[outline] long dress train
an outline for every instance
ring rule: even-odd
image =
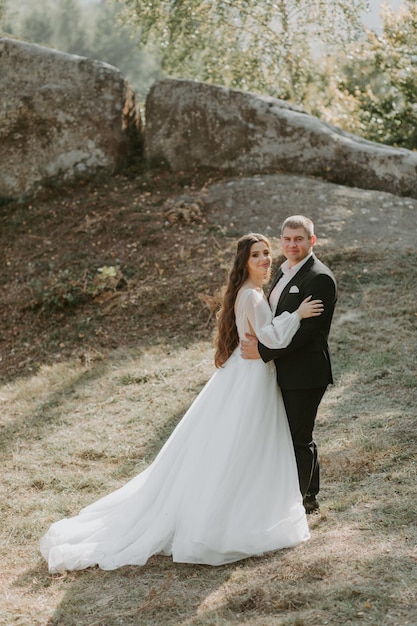
[[[150,466],[119,489],[83,509],[77,516],[55,522],[41,539],[40,548],[52,573],[85,568],[96,565],[107,570],[130,564],[143,565],[155,553],[170,554],[175,562],[221,565],[251,556],[295,545],[309,538],[309,531],[298,483],[298,478],[292,442],[281,394],[277,385],[274,365],[260,360],[243,360],[238,347],[223,367],[217,370],[190,407]],[[286,347],[299,326],[299,315],[286,313],[273,320],[269,306],[260,290],[242,287],[235,305],[236,321],[240,338],[252,327],[263,343],[272,347]]]

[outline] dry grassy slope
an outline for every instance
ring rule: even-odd
[[[0,624],[80,626],[130,624],[151,626],[229,624],[274,625],[335,624],[402,625],[416,623],[417,560],[415,426],[417,415],[416,371],[415,230],[416,201],[289,176],[226,180],[214,175],[182,178],[157,172],[139,177],[116,177],[104,182],[51,191],[28,203],[3,206],[0,213],[1,349],[0,426],[3,478],[0,484],[1,533]],[[333,269],[339,281],[340,297],[330,338],[337,382],[324,397],[316,430],[322,456],[323,479],[322,514],[311,519],[312,539],[304,547],[223,568],[172,566],[169,560],[154,558],[145,569],[126,568],[114,573],[92,571],[50,580],[37,551],[37,539],[50,520],[69,513],[123,482],[152,459],[182,413],[212,372],[210,340],[214,326],[210,300],[224,281],[237,236],[249,230],[265,231],[274,238],[284,216],[297,211],[313,216],[321,242],[316,251]]]

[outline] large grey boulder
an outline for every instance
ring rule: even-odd
[[[196,168],[213,168],[246,174],[274,172],[280,171],[315,176],[345,185],[387,191],[399,195],[417,197],[417,153],[404,149],[398,149],[365,140],[323,122],[280,100],[216,86],[191,81],[166,79],[153,84],[146,103],[145,156],[151,163],[165,162],[173,171],[188,170]]]
[[[15,198],[34,193],[41,185],[73,180],[80,176],[90,176],[102,172],[113,172],[123,165],[131,150],[138,150],[141,135],[140,118],[133,93],[120,71],[108,64],[7,38],[0,38],[0,199]]]

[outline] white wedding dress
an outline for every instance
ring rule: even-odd
[[[192,404],[151,465],[122,487],[83,509],[77,516],[54,523],[41,540],[41,552],[47,561],[50,573],[82,569],[96,565],[107,570],[126,565],[143,565],[154,554],[172,555],[174,562],[220,565],[269,551],[293,546],[309,538],[309,530],[300,492],[292,441],[273,363],[266,364],[261,360],[243,360],[238,347],[223,367],[217,370]],[[286,313],[273,320],[269,306],[260,290],[242,287],[235,308],[238,331],[241,338],[252,328],[264,344],[270,347],[286,347],[299,326],[299,315]]]

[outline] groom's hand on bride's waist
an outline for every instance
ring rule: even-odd
[[[246,339],[241,341],[241,354],[242,358],[247,359],[257,359],[261,358],[258,349],[258,340],[256,336],[246,333],[245,336]]]

